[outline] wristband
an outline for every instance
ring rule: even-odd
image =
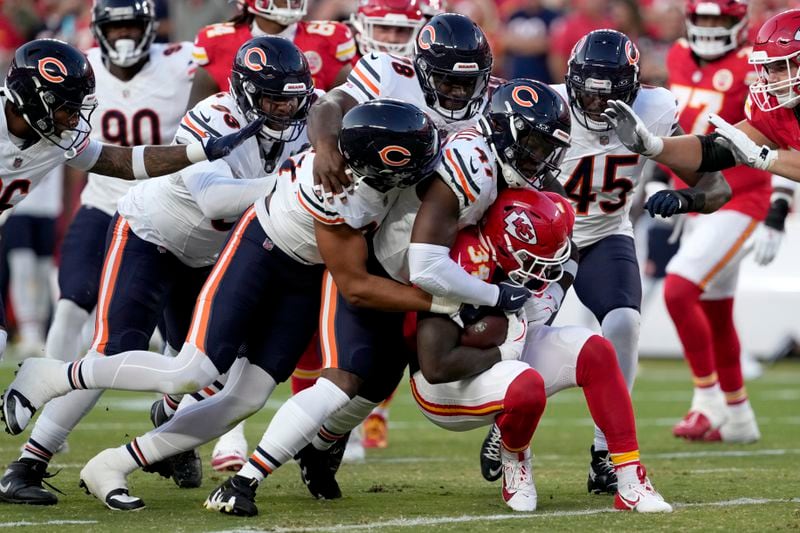
[[[461,306],[460,302],[456,302],[440,296],[432,296],[429,312],[437,314],[444,314],[449,315],[458,312]]]
[[[202,145],[197,143],[193,143],[186,146],[186,157],[192,164],[204,161],[206,161],[208,158]]]
[[[132,148],[132,169],[134,178],[138,180],[142,179],[146,179],[150,177],[147,172],[144,160],[144,154],[145,146],[137,145]]]

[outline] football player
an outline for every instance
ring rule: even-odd
[[[573,236],[580,258],[574,285],[575,292],[601,325],[603,335],[614,347],[626,383],[632,388],[637,368],[641,296],[641,283],[629,214],[631,207],[629,197],[639,182],[646,159],[628,150],[600,115],[605,108],[607,99],[623,99],[643,114],[649,126],[664,136],[676,131],[677,108],[673,95],[665,89],[639,86],[639,53],[633,42],[624,34],[611,30],[597,30],[589,33],[576,44],[569,61],[565,84],[553,86],[569,103],[572,115],[572,143],[561,164],[559,178],[577,214]],[[616,492],[616,480],[608,456],[608,446],[601,430],[596,427],[588,483],[590,492]],[[709,213],[729,199],[729,189],[719,174],[700,177],[694,172],[684,178],[705,193],[706,203],[697,208]],[[548,302],[550,315],[557,312],[564,292],[558,291]]]
[[[355,30],[355,37],[360,55],[365,56],[374,52],[383,52],[402,57],[411,57],[414,51],[414,45],[417,34],[426,21],[417,0],[361,0],[358,5],[357,12],[351,15],[350,23]]]
[[[87,488],[111,508],[131,510],[144,506],[140,499],[127,496],[126,474],[184,449],[190,449],[225,432],[230,425],[260,409],[278,382],[287,379],[317,326],[323,270],[321,250],[324,228],[342,236],[331,243],[345,260],[355,263],[360,271],[355,298],[359,304],[377,307],[405,304],[417,309],[442,309],[442,305],[421,290],[397,284],[366,272],[367,242],[361,231],[379,224],[395,200],[400,189],[411,186],[430,175],[440,158],[438,133],[424,113],[412,105],[394,101],[375,101],[351,110],[343,121],[340,146],[350,170],[360,183],[350,202],[330,207],[313,192],[312,163],[315,156],[313,149],[289,158],[280,168],[276,189],[255,203],[239,221],[198,298],[186,342],[175,360],[140,352],[125,354],[102,370],[96,364],[86,385],[93,387],[111,385],[127,389],[175,392],[195,390],[212,382],[220,373],[231,372],[221,393],[178,411],[168,423],[122,447],[104,451],[87,464],[80,475]],[[323,403],[311,407],[310,413],[328,407]],[[310,414],[296,419],[301,424]]]
[[[673,509],[652,487],[640,462],[633,412],[628,392],[610,343],[586,328],[536,325],[515,346],[510,323],[505,343],[496,348],[480,349],[461,346],[459,340],[462,330],[451,318],[420,313],[417,325],[418,362],[411,375],[412,394],[424,415],[435,424],[452,431],[463,431],[490,424],[497,435],[500,460],[497,466],[503,478],[501,494],[506,504],[516,511],[534,511],[537,504],[529,444],[548,396],[569,387],[582,386],[592,417],[606,430],[620,487],[613,506],[617,509],[644,512],[669,512]],[[575,218],[570,205],[557,194],[526,189],[508,189],[501,192],[477,227],[469,227],[460,231],[451,254],[467,272],[483,280],[511,279],[534,286],[540,294],[561,276],[570,257],[570,232]]]
[[[104,144],[89,138],[91,116],[97,104],[94,92],[95,78],[91,65],[81,52],[64,42],[52,39],[39,39],[23,45],[15,51],[2,91],[3,111],[0,126],[8,135],[1,164],[3,174],[0,183],[0,213],[13,207],[53,169],[63,163],[82,170],[129,180],[169,174],[196,162],[221,158],[228,154],[233,148],[256,132],[260,124],[251,124],[228,136],[208,138],[191,146],[149,147],[123,147]],[[0,357],[5,348],[6,334],[4,324],[0,321]]]
[[[96,76],[97,91],[103,95],[91,120],[92,132],[89,138],[115,145],[166,144],[173,138],[182,117],[192,82],[191,43],[153,44],[155,33],[155,14],[152,2],[137,0],[97,0],[93,7],[92,29],[99,46],[88,50],[87,56]],[[60,297],[47,338],[46,354],[76,360],[86,348],[81,346],[81,331],[96,303],[105,249],[105,237],[119,200],[136,182],[119,180],[92,173],[81,195],[81,206],[69,227],[62,246],[59,274]],[[52,453],[64,443],[68,433],[99,398],[99,390],[74,393],[49,403],[35,425],[19,460],[11,465],[0,483],[0,499],[12,503],[54,504],[57,500],[54,494],[39,489],[35,475],[27,485],[19,482],[30,471],[44,471],[42,465],[33,462],[49,463]]]
[[[201,143],[205,138],[240,131],[241,125],[253,120],[260,128],[259,135],[245,142],[221,161],[191,166],[178,174],[140,183],[121,198],[109,232],[109,241],[101,278],[93,344],[83,363],[98,356],[147,349],[149,339],[163,310],[167,322],[168,342],[174,348],[180,347],[188,329],[195,300],[235,220],[256,199],[275,186],[275,175],[258,178],[275,170],[285,160],[306,145],[305,117],[315,95],[308,65],[303,54],[288,40],[278,37],[260,37],[245,43],[235,60],[230,93],[219,93],[201,102],[181,120],[175,141],[191,146]],[[5,419],[13,433],[19,433],[29,420],[16,392],[10,389],[4,399]],[[54,361],[30,358],[31,364]],[[188,484],[200,483],[198,477]],[[82,388],[79,380],[71,383]]]
[[[732,199],[720,210],[710,215],[689,217],[684,223],[680,250],[668,265],[664,288],[664,298],[682,343],[693,376],[694,394],[689,412],[673,429],[674,436],[695,440],[724,440],[728,442],[752,442],[759,438],[759,430],[743,384],[740,357],[740,346],[733,315],[734,297],[741,260],[750,249],[745,244],[752,235],[756,242],[756,262],[768,264],[776,254],[795,183],[778,176],[773,177],[770,187],[770,173],[747,167],[737,167],[722,172],[732,189]],[[667,59],[670,90],[678,99],[681,112],[680,123],[684,131],[702,135],[709,133],[708,112],[714,112],[729,123],[737,123],[744,119],[744,107],[753,73],[746,61],[752,50],[745,42],[747,27],[747,2],[730,2],[723,0],[689,0],[686,5],[686,23],[688,38],[679,40],[671,49]],[[686,187],[676,179],[676,190]]]
[[[343,82],[350,70],[350,64],[356,53],[356,45],[350,30],[345,24],[331,21],[301,21],[307,11],[307,0],[245,0],[240,3],[242,11],[229,22],[210,25],[200,29],[196,37],[193,56],[198,68],[189,102],[190,106],[219,91],[227,91],[231,65],[237,51],[244,42],[254,37],[272,35],[284,37],[292,41],[306,55],[316,88],[327,91]]]

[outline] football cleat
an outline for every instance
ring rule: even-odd
[[[368,449],[375,448],[383,449],[388,447],[388,423],[385,417],[379,414],[371,413],[364,421],[362,425],[363,431],[363,439],[362,441],[363,447]]]
[[[80,472],[80,486],[89,494],[101,500],[109,509],[117,511],[135,511],[144,508],[145,504],[140,498],[129,495],[125,472],[119,469],[116,463],[120,452],[119,448],[109,448],[101,452],[90,460]]]
[[[202,462],[199,454],[197,450],[193,449],[175,455],[169,458],[173,469],[172,478],[176,485],[180,488],[196,488],[201,486],[202,482]]]
[[[24,361],[20,366],[15,378],[3,395],[2,418],[5,423],[7,432],[13,435],[21,433],[27,426],[39,408],[52,398],[65,394],[68,390],[60,390],[55,384],[60,376],[66,383],[66,377],[63,362],[57,360],[45,358],[31,358]]]
[[[624,468],[636,468],[636,479],[634,482],[622,483],[618,486],[618,491],[615,497],[614,508],[618,510],[633,511],[645,513],[672,512],[672,508],[654,488],[647,477],[644,465],[634,465]]]
[[[759,428],[752,408],[749,407],[741,413],[737,413],[733,411],[727,421],[718,428],[710,431],[704,435],[704,441],[715,442],[721,441],[728,443],[746,444],[753,443],[759,440],[761,436]]]
[[[682,438],[689,440],[702,440],[707,433],[713,430],[710,420],[706,415],[698,411],[689,411],[682,420],[675,425],[672,432],[675,437]]]
[[[10,464],[0,480],[0,502],[16,504],[47,505],[55,505],[58,501],[57,496],[44,489],[42,485],[45,484],[52,489],[62,494],[62,492],[43,480],[55,476],[47,471],[48,463],[31,459],[23,458]]]
[[[500,431],[496,424],[492,424],[489,432],[483,442],[480,454],[480,460],[481,472],[485,480],[492,482],[498,479],[502,476],[502,461],[500,453],[501,443],[501,436]]]
[[[521,452],[510,452],[501,448],[503,479],[501,492],[504,502],[515,511],[529,512],[537,510],[537,494],[533,476],[530,447]]]
[[[172,416],[166,413],[164,405],[163,398],[160,398],[152,403],[150,410],[150,419],[154,427],[159,427],[164,424],[172,418]]]
[[[314,498],[329,500],[341,498],[342,494],[335,476],[339,469],[349,433],[326,450],[318,450],[310,443],[294,456],[300,468],[301,479]]]
[[[214,447],[212,454],[211,465],[214,470],[220,472],[238,472],[248,460],[248,445],[243,432],[242,421],[236,427],[227,433],[220,437]]]
[[[259,513],[255,502],[255,493],[258,486],[257,480],[236,475],[227,480],[221,485],[212,491],[204,503],[206,509],[236,516],[255,516]]]
[[[617,477],[608,450],[602,450],[596,451],[594,445],[590,449],[591,459],[587,482],[588,492],[598,494],[604,493],[613,494],[617,493]]]

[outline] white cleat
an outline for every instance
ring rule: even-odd
[[[636,481],[623,483],[620,477],[621,472],[618,471],[618,491],[615,497],[614,508],[619,510],[634,511],[645,513],[665,513],[672,512],[672,507],[654,488],[647,477],[645,468],[641,465],[637,465],[624,468],[636,468]]]
[[[530,447],[521,452],[510,452],[501,447],[501,455],[503,468],[502,485],[501,493],[504,501],[513,511],[530,512],[535,511],[537,506],[537,494],[533,476]]]
[[[246,463],[248,459],[248,445],[244,433],[244,422],[240,422],[237,426],[219,438],[212,453],[211,465],[214,470],[220,472],[238,472]]]
[[[118,466],[120,453],[128,453],[123,448],[111,448],[104,450],[91,459],[80,472],[80,487],[84,488],[86,492],[101,500],[109,509],[117,511],[135,511],[145,507],[144,502],[139,498],[130,496],[128,490],[125,471]]]
[[[706,441],[720,441],[728,443],[743,444],[747,444],[757,442],[761,436],[754,412],[749,405],[740,411],[733,409],[729,410],[730,414],[727,422],[721,425],[718,430],[710,432],[706,437]]]
[[[24,361],[20,366],[15,378],[3,394],[2,418],[5,423],[7,432],[13,435],[19,434],[26,428],[38,409],[51,399],[67,393],[70,389],[66,377],[66,365],[61,361],[45,358],[31,358]]]
[[[342,459],[342,462],[347,464],[362,463],[365,461],[366,455],[362,440],[362,435],[361,424],[351,431]]]

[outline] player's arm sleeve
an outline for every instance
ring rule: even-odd
[[[477,305],[493,306],[497,304],[499,293],[498,287],[471,275],[451,258],[449,247],[425,243],[410,243],[408,257],[410,281],[430,294]]]
[[[204,27],[200,29],[195,39],[192,50],[192,59],[194,63],[200,66],[206,66],[211,62],[211,58],[209,55],[211,48],[207,46],[208,40],[207,31],[209,29]]]
[[[77,150],[78,154],[74,157],[66,161],[66,164],[70,166],[87,172],[95,166],[101,154],[103,147],[103,143],[87,138],[83,146]]]
[[[204,162],[198,163],[181,172],[181,176],[186,187],[200,208],[204,216],[210,219],[222,219],[236,217],[240,215],[259,198],[266,195],[276,180],[271,176],[253,179],[238,179],[234,178],[227,163],[218,160],[213,162]]]
[[[336,23],[336,29],[334,33],[333,39],[336,44],[334,54],[337,61],[344,64],[350,63],[356,55],[356,44],[352,32],[348,26],[342,23]]]
[[[349,74],[346,82],[337,88],[343,91],[356,100],[360,104],[378,98],[382,95],[382,88],[387,81],[388,72],[384,72],[383,65],[387,56],[380,54],[372,53],[361,58]]]

